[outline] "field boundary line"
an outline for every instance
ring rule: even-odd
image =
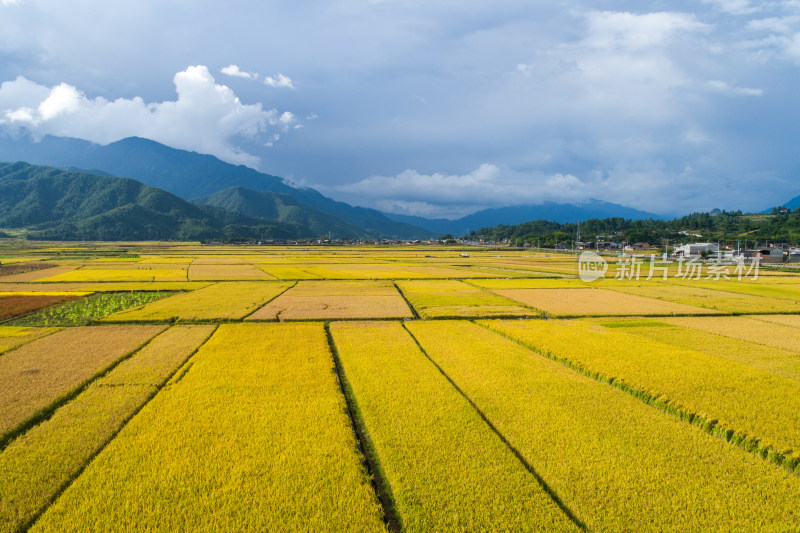
[[[654,392],[649,392],[631,385],[620,379],[596,372],[568,359],[538,348],[493,328],[487,324],[472,322],[539,355],[563,365],[593,380],[616,388],[654,408],[688,423],[715,437],[719,438],[745,451],[761,458],[794,474],[800,474],[800,456],[791,457],[791,451],[782,452],[775,450],[771,444],[764,445],[761,438],[721,425],[717,419],[707,417],[701,414],[688,411],[672,402],[677,401]]]
[[[369,436],[351,386],[346,377],[337,348],[330,329],[330,321],[324,321],[324,328],[334,366],[334,371],[340,391],[344,398],[348,416],[358,452],[362,459],[362,463],[368,475],[375,494],[379,501],[383,510],[383,519],[390,533],[400,533],[403,529],[401,519],[396,509],[394,497],[390,485],[380,464],[376,450]]]
[[[134,410],[130,416],[123,420],[118,429],[112,433],[106,441],[100,446],[96,452],[91,455],[69,480],[65,481],[53,495],[47,503],[24,524],[17,529],[17,533],[21,533],[29,530],[39,519],[83,473],[94,460],[116,437],[139,412],[146,407],[155,396],[164,389],[170,381],[194,356],[211,337],[217,331],[218,325],[209,334],[186,358],[179,366],[160,383],[151,394],[147,396],[139,407]],[[168,331],[168,328],[143,345],[138,351],[142,349],[151,341]]]
[[[130,358],[136,353],[152,342],[156,338],[166,331],[168,327],[163,330],[111,363],[69,391],[54,400],[48,405],[40,409],[31,416],[10,430],[4,435],[0,437],[0,453],[16,438],[23,435],[34,426],[38,425],[47,420],[61,407],[76,397],[97,380],[105,376],[124,361]]]
[[[405,302],[409,308],[412,313],[413,319],[421,319],[420,315],[416,309],[411,303],[406,296],[395,280],[392,280],[393,285]]]
[[[298,281],[295,281],[279,293],[256,307],[254,310],[240,318],[236,319],[238,321],[243,321],[252,315],[271,302],[278,298],[289,290],[293,288],[297,285]]]
[[[556,492],[526,459],[518,449],[509,441],[489,419],[486,415],[468,395],[464,392],[444,370],[428,353],[413,333],[407,328],[404,322],[403,327],[411,337],[422,353],[435,367],[442,375],[470,405],[487,425],[520,462],[523,466],[535,479],[540,486],[548,495],[559,508],[577,527],[583,531],[589,531],[587,525],[567,506]]]

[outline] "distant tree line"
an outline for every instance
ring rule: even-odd
[[[667,238],[672,243],[706,242],[747,240],[751,242],[795,243],[800,242],[800,208],[794,210],[784,207],[776,207],[768,214],[746,214],[741,211],[715,211],[708,213],[695,213],[671,220],[633,220],[616,217],[589,220],[579,223],[560,223],[544,220],[538,220],[516,225],[501,225],[470,232],[468,238],[499,242],[506,240],[517,246],[528,242],[535,246],[551,247],[558,243],[568,244],[577,240],[580,230],[580,239],[585,242],[594,242],[598,239],[617,242],[660,244]],[[682,231],[689,235],[678,233]]]

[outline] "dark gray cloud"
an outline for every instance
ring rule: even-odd
[[[800,1],[705,0],[701,2],[564,1],[426,2],[413,0],[256,2],[156,1],[123,2],[19,0],[0,4],[0,58],[14,59],[0,61],[0,121],[40,131],[108,141],[130,132],[161,132],[161,142],[211,153],[316,187],[340,199],[402,212],[454,216],[482,207],[549,200],[574,202],[594,197],[668,214],[715,207],[754,209],[776,204],[800,193],[796,153],[800,108],[793,93],[800,67]],[[193,65],[206,66],[205,96],[185,101],[180,113],[165,113],[179,101],[172,79]],[[29,82],[29,99],[21,103],[12,89]],[[223,103],[206,112],[216,94]],[[126,116],[132,117],[126,129],[118,123]],[[143,113],[154,109],[159,121]]]

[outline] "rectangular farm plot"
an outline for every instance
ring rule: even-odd
[[[188,278],[191,281],[210,281],[245,280],[274,280],[276,278],[260,269],[255,265],[225,264],[220,265],[212,264],[193,264],[189,267]]]
[[[0,293],[0,321],[24,315],[37,310],[71,300],[87,293],[81,293],[69,294],[65,293],[59,294],[8,294]]]
[[[526,307],[504,297],[457,280],[411,280],[397,282],[397,286],[402,290],[405,296],[420,315],[425,318],[460,317],[530,316],[540,315],[538,311]]]
[[[158,391],[163,384],[213,332],[214,325],[184,325],[171,328],[153,339],[150,343],[90,385],[74,399],[57,410],[51,418],[36,426],[10,443],[0,454],[0,532],[20,530],[40,512],[106,443],[135,412]]]
[[[683,304],[658,300],[630,294],[625,294],[607,289],[575,288],[573,289],[498,289],[492,292],[535,308],[553,316],[605,316],[650,315],[658,316],[679,315],[712,314],[720,312]]]
[[[37,339],[58,331],[58,328],[40,328],[12,326],[0,326],[0,354]]]
[[[309,320],[373,318],[411,318],[413,314],[393,284],[388,281],[368,281],[302,281],[271,302],[248,317],[247,320]]]
[[[621,531],[790,530],[797,525],[796,499],[800,496],[800,478],[672,416],[668,416],[623,392],[593,380],[479,326],[465,321],[414,321],[406,325],[434,361],[479,409],[590,531]]]
[[[725,312],[740,313],[747,313],[800,312],[800,301],[788,299],[773,298],[743,293],[731,292],[696,286],[678,285],[674,283],[663,283],[617,286],[610,283],[606,287],[623,293],[651,298],[663,301],[689,305]]]
[[[319,279],[319,275],[307,271],[307,269],[296,266],[263,265],[260,265],[261,269],[270,275],[278,279],[285,280],[296,280]]]
[[[745,317],[700,317],[694,318],[676,317],[663,320],[668,323],[688,328],[774,347],[794,352],[800,353],[800,329],[786,324],[773,323],[760,319]]]
[[[468,402],[425,356],[399,322],[340,322],[331,324],[331,331],[346,379],[349,384],[374,454],[394,496],[394,506],[405,529],[409,531],[473,531],[492,530],[525,531],[575,531],[579,530],[558,507],[533,476],[481,418]]]
[[[0,356],[0,443],[22,425],[75,391],[137,348],[164,329],[162,326],[92,326],[66,329],[24,345],[17,349]]]
[[[800,353],[773,347],[661,322],[653,322],[619,321],[610,323],[602,323],[603,326],[621,330],[627,333],[651,339],[658,342],[673,345],[677,347],[694,350],[740,363],[800,381]],[[800,315],[774,315],[770,317],[799,319]]]
[[[585,321],[496,321],[487,323],[488,327],[568,364],[584,370],[604,381],[613,380],[619,386],[623,386],[644,398],[688,416],[699,416],[698,422],[715,420],[714,431],[723,434],[730,430],[732,439],[747,439],[760,449],[787,450],[800,450],[800,384],[797,380],[712,354],[684,348],[629,334],[618,328],[599,328]],[[785,460],[798,461],[800,454],[792,452]]]
[[[37,280],[43,282],[119,282],[124,281],[128,282],[171,281],[187,281],[187,268],[169,268],[151,269],[147,268],[137,269],[132,265],[125,265],[132,268],[122,269],[88,269],[84,268],[73,270]]]
[[[243,282],[221,282],[188,293],[184,293],[151,303],[139,308],[112,314],[104,320],[112,322],[142,322],[178,320],[182,321],[240,319],[246,316],[256,309],[277,296],[292,285],[288,282],[259,282],[245,281]]]
[[[337,382],[323,324],[223,324],[192,359],[192,365],[182,377],[170,383],[134,417],[35,524],[33,531],[76,531],[87,524],[101,524],[105,530],[266,531],[385,531],[380,507],[362,463]]]
[[[76,269],[79,265],[67,265],[57,266],[45,269],[35,270],[22,273],[3,276],[0,280],[3,282],[24,282],[43,281],[41,280],[49,281],[49,278],[68,273]]]

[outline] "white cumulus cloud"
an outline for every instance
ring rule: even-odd
[[[257,79],[259,74],[251,72],[243,71],[235,64],[232,64],[219,70],[220,72],[226,75],[234,77],[239,77],[249,79]]]
[[[293,89],[295,88],[291,79],[288,77],[280,73],[275,76],[268,76],[264,78],[264,83],[269,86],[279,88],[286,88]]]
[[[178,148],[212,154],[226,161],[257,167],[260,159],[235,145],[238,138],[257,140],[261,136],[273,135],[275,131],[286,131],[297,122],[294,114],[273,109],[264,110],[261,103],[244,104],[228,86],[217,84],[206,66],[191,66],[173,77],[178,99],[148,104],[140,97],[118,99],[111,101],[101,97],[91,98],[76,87],[63,83],[50,88],[22,77],[2,83],[0,87],[0,126],[28,129],[34,136],[51,135],[74,137],[105,144],[130,136],[144,137]]]
[[[707,82],[708,87],[715,91],[722,93],[739,96],[763,96],[763,90],[759,88],[736,87],[731,85],[726,82],[719,80],[712,80]]]

